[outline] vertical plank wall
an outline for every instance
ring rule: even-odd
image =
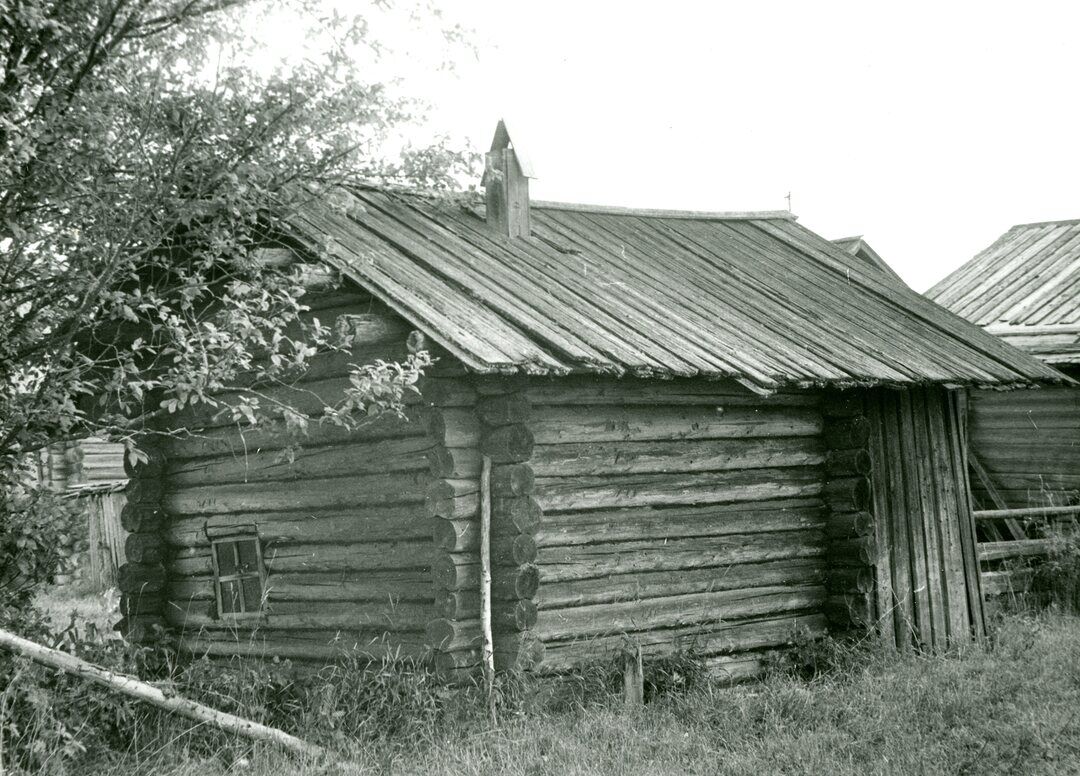
[[[966,446],[955,393],[940,388],[916,388],[905,390],[876,389],[865,394],[865,411],[869,424],[868,449],[872,460],[873,504],[876,546],[872,554],[876,571],[876,613],[883,630],[893,631],[899,648],[943,649],[967,642],[984,631],[982,598],[967,478]]]
[[[1080,503],[1080,389],[1067,387],[1045,387],[1034,390],[999,391],[970,391],[968,416],[971,450],[979,459],[993,482],[998,494],[1009,507],[1060,506]],[[977,481],[974,490],[987,508],[994,508],[994,503],[983,495]]]
[[[544,644],[541,670],[557,670],[619,649],[627,637],[651,656],[689,648],[707,657],[712,665],[738,678],[758,671],[766,651],[790,643],[798,632],[817,635],[825,631],[825,549],[820,398],[814,393],[783,393],[761,400],[735,384],[688,380],[665,381],[571,378],[529,382],[530,428],[535,442],[528,464],[534,476],[533,496],[543,512],[535,532],[539,586],[535,599],[539,614],[531,634]]]

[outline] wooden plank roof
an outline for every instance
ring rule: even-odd
[[[871,269],[862,269],[846,252],[798,224],[789,213],[695,213],[532,203],[532,236],[509,240],[489,230],[477,198],[441,198],[376,188],[353,188],[328,202],[315,202],[287,219],[297,240],[379,297],[477,373],[558,374],[582,372],[671,377],[733,378],[764,393],[786,385],[850,385],[936,383],[1011,386],[1038,380],[1059,381],[1060,374]]]
[[[1080,364],[1080,220],[1016,225],[991,245],[930,289],[927,296],[958,314],[1049,363],[1058,364]]]
[[[903,280],[866,241],[862,235],[834,239],[831,241],[845,252],[869,265],[877,268],[894,281],[903,284]]]

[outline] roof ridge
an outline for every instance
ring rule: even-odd
[[[533,208],[579,212],[620,215],[632,215],[675,218],[689,220],[780,220],[795,221],[798,217],[786,210],[763,211],[706,211],[671,209],[645,208],[536,200],[529,202]]]

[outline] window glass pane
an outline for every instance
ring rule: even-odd
[[[255,612],[260,610],[262,602],[262,592],[260,579],[257,576],[253,577],[245,577],[242,581],[244,598],[247,611]]]
[[[241,603],[242,590],[239,581],[227,581],[220,583],[222,606],[222,613],[234,613],[243,611],[243,607]]]
[[[240,573],[258,573],[258,560],[255,539],[245,539],[235,542],[239,551],[240,563]]]
[[[237,569],[235,561],[234,548],[235,542],[218,542],[215,547],[219,572],[223,576],[230,576],[237,573]]]

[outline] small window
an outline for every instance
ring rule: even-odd
[[[224,618],[255,617],[261,615],[265,574],[259,539],[253,527],[247,531],[212,537],[211,542],[218,616]]]

